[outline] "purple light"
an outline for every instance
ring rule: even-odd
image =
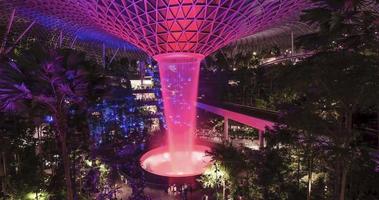
[[[44,121],[47,123],[52,123],[54,121],[53,116],[49,115],[47,115],[44,117]]]
[[[305,8],[312,5],[308,0],[212,0],[106,0],[32,0],[26,1],[16,0],[12,3],[21,9],[24,15],[39,21],[48,26],[67,30],[83,37],[105,39],[105,35],[126,41],[142,49],[158,61],[161,80],[165,115],[168,128],[168,148],[164,147],[150,151],[144,156],[143,160],[150,156],[164,157],[168,153],[170,159],[162,167],[158,167],[155,173],[167,176],[182,176],[195,175],[201,173],[203,169],[199,163],[185,160],[186,156],[199,151],[205,152],[203,148],[195,148],[193,135],[195,127],[196,101],[200,62],[204,57],[235,40],[276,26],[283,22],[292,20]],[[179,173],[179,169],[186,168],[188,164],[189,173]],[[153,159],[156,163],[160,159]]]
[[[288,21],[294,20],[303,9],[312,6],[309,0],[212,0],[121,0],[117,1],[111,0],[68,0],[64,1],[58,0],[14,0],[8,3],[16,7],[25,16],[36,20],[48,27],[62,29],[80,36],[81,38],[96,39],[106,42],[112,37],[119,41],[126,41],[140,48],[152,56],[159,54],[174,52],[185,52],[198,53],[206,56],[218,49],[237,39],[274,27]]]
[[[196,126],[196,103],[200,62],[203,58],[203,56],[199,54],[185,53],[171,53],[167,54],[163,54],[153,57],[158,61],[161,80],[164,108],[164,112],[168,129],[168,143],[170,148],[170,152],[177,150],[190,151],[194,140],[193,136]]]

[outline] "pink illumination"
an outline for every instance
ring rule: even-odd
[[[178,150],[190,151],[193,143],[193,136],[196,126],[196,102],[198,87],[198,81],[200,66],[200,62],[204,56],[199,54],[187,53],[169,53],[155,56],[154,58],[158,61],[164,106],[164,113],[168,129],[168,144],[171,152]]]
[[[300,12],[304,9],[312,6],[311,0],[116,0],[27,0],[13,0],[7,2],[15,7],[26,17],[36,20],[49,27],[64,29],[83,38],[88,37],[104,40],[109,39],[101,36],[108,35],[132,43],[152,56],[164,53],[181,52],[199,53],[206,56],[233,41],[268,29],[280,26],[284,23],[296,20]]]
[[[173,177],[184,177],[195,176],[203,173],[208,166],[211,162],[211,157],[207,156],[205,152],[211,149],[205,146],[194,145],[191,151],[175,151],[174,153],[170,153],[169,147],[165,146],[160,147],[152,150],[148,152],[141,157],[141,164],[142,168],[151,173],[162,176]]]
[[[196,104],[200,63],[204,56],[200,54],[190,53],[168,53],[166,54],[161,54],[154,57],[157,61],[158,60],[164,106],[164,113],[168,129],[167,128],[168,146],[164,153],[171,157],[156,169],[162,171],[161,167],[166,166],[165,173],[155,172],[152,173],[167,174],[173,174],[176,176],[188,176],[189,174],[196,175],[204,164],[198,163],[199,160],[188,159],[188,158],[199,154],[199,148],[194,152],[194,138],[193,138],[196,126]],[[154,154],[155,150],[148,152],[149,155]]]
[[[300,11],[312,5],[309,0],[116,0],[22,0],[14,0],[10,3],[19,9],[24,16],[31,18],[53,28],[65,29],[69,32],[82,38],[98,38],[98,40],[107,40],[109,36],[129,42],[143,50],[158,61],[161,79],[164,107],[164,112],[168,128],[168,147],[163,147],[147,153],[143,158],[151,157],[151,170],[145,164],[145,169],[167,176],[184,176],[200,174],[203,169],[197,159],[193,160],[191,155],[197,152],[204,152],[204,148],[195,147],[193,135],[195,129],[196,101],[200,61],[206,56],[235,40],[277,26],[297,18]],[[158,165],[160,160],[165,158],[167,152],[169,159]]]
[[[273,128],[275,124],[275,122],[258,118],[243,114],[231,111],[221,108],[197,102],[197,107],[199,108],[227,118],[238,122],[252,127],[265,132],[266,128]]]

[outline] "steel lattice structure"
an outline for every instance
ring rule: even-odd
[[[104,64],[104,56],[111,59],[114,55],[118,58],[126,57],[133,60],[144,60],[148,57],[143,51],[127,42],[122,40],[116,40],[112,38],[110,41],[106,41],[97,39],[83,38],[75,34],[76,33],[61,29],[57,26],[46,26],[44,24],[34,23],[24,36],[20,41],[20,45],[28,46],[28,39],[33,41],[37,40],[44,43],[46,45],[51,48],[70,48],[86,52],[86,54],[90,59],[94,60],[100,64]],[[21,15],[21,11],[17,9],[8,0],[0,0],[0,38],[2,41],[7,40],[6,48],[19,44],[14,44],[15,40],[32,24],[34,20]],[[7,31],[7,27],[10,23],[9,35],[5,35]],[[14,17],[12,15],[13,9],[15,9]],[[59,37],[62,32],[62,38]]]
[[[26,1],[16,0],[10,3],[19,10],[25,16],[36,20],[49,27],[58,28],[77,34],[82,38],[104,40],[110,40],[111,37],[129,42],[145,51],[150,55],[174,52],[189,52],[207,55],[233,41],[281,24],[295,18],[304,9],[311,5],[308,0],[181,0],[66,0],[30,0]]]

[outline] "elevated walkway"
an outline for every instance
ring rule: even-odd
[[[300,52],[302,53],[298,53],[291,55],[284,55],[276,57],[265,59],[264,58],[260,64],[260,66],[265,66],[269,65],[276,64],[287,61],[291,60],[295,60],[303,58],[309,57],[315,54],[315,52]]]
[[[264,133],[267,128],[272,128],[278,120],[279,116],[279,113],[275,111],[265,110],[254,107],[246,106],[237,104],[229,103],[223,103],[219,105],[212,105],[207,103],[200,102],[196,103],[198,108],[215,114],[224,117],[224,140],[228,141],[230,140],[229,133],[229,119],[240,123],[254,128],[259,130],[259,146],[263,148],[265,144],[264,137]]]

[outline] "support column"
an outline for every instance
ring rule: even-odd
[[[72,50],[77,39],[77,36],[75,36],[70,46],[70,47]]]
[[[105,43],[102,43],[102,63],[104,70],[106,67],[106,50]]]
[[[291,56],[294,56],[295,52],[293,51],[295,51],[294,42],[294,34],[292,30],[291,35]]]
[[[1,184],[2,186],[1,190],[5,195],[6,189],[6,185],[7,175],[6,164],[6,160],[5,153],[3,152],[1,152],[0,159],[0,164],[2,164],[1,168],[2,168],[0,176],[2,176],[1,180],[2,178]]]
[[[296,62],[295,53],[295,49],[294,38],[295,40],[294,36],[294,32],[292,30],[291,35],[291,58],[292,56],[291,60],[292,62]]]
[[[6,48],[5,54],[7,54],[13,50],[21,40],[26,34],[33,26],[36,22],[37,21],[33,21],[22,33],[15,41],[12,46],[7,49]]]
[[[63,40],[63,33],[64,32],[60,31],[59,38],[59,48],[62,48]]]
[[[224,141],[228,141],[230,140],[229,135],[229,121],[227,117],[224,117]]]
[[[141,86],[145,85],[144,84],[143,79],[144,81],[145,75],[145,66],[146,68],[145,63],[145,61],[141,60],[141,62],[140,60],[138,64],[139,68],[139,74],[140,72],[139,76],[140,75]]]
[[[110,60],[107,65],[109,68],[110,66],[117,55],[117,54],[119,50],[119,48],[117,48]]]
[[[1,53],[5,50],[8,38],[8,36],[10,32],[10,30],[12,26],[15,14],[15,9],[13,9],[9,20],[7,25],[7,29],[4,35],[4,36],[0,49],[0,53]]]
[[[259,130],[259,149],[263,149],[265,145],[264,132],[263,130]]]

